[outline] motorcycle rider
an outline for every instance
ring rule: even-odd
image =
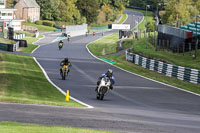
[[[68,41],[70,41],[71,37],[69,33],[67,40],[68,38]]]
[[[115,83],[115,79],[113,75],[113,70],[109,69],[108,70],[108,71],[100,76],[97,82],[97,86],[95,90],[96,92],[97,90],[102,78],[105,76],[108,77],[111,82],[110,89],[113,90],[113,84]]]
[[[62,68],[64,65],[68,65],[68,69],[67,73],[70,72],[70,71],[69,67],[72,66],[71,63],[68,58],[63,58],[65,59],[61,61],[60,66],[61,66],[60,70],[60,74],[62,74]]]
[[[59,44],[59,49],[61,47],[62,49],[63,45],[63,41],[61,40],[60,39],[58,46]]]

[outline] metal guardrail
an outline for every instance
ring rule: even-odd
[[[173,77],[178,79],[184,81],[190,82],[196,84],[200,84],[200,70],[188,68],[186,67],[178,66],[170,64],[160,61],[151,59],[141,56],[137,54],[131,53],[127,51],[126,52],[126,60],[138,65],[142,66],[144,68],[148,69],[152,71],[156,71],[157,72],[165,75],[169,77]]]

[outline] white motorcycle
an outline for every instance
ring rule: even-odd
[[[111,82],[109,78],[105,76],[101,79],[101,80],[97,90],[97,94],[96,98],[99,100],[103,100],[103,99],[105,95],[110,89]]]

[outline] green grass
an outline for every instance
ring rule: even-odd
[[[124,42],[123,40],[122,47],[125,49],[129,48],[133,46],[134,40],[132,39],[126,39]]]
[[[116,51],[117,43],[118,39],[117,39],[119,35],[120,34],[117,33],[110,35],[103,38],[94,42],[87,47],[91,50],[91,52],[94,54],[98,56],[101,56],[102,54],[103,49],[105,50],[105,54],[109,54],[117,52]]]
[[[112,133],[112,132],[96,130],[88,129],[74,128],[70,127],[58,126],[45,126],[34,124],[28,124],[12,122],[0,122],[0,129],[1,133]]]
[[[1,38],[0,39],[0,43],[11,44],[15,44],[16,42],[12,40]]]
[[[146,56],[155,58],[156,59],[161,59],[166,61],[172,64],[179,65],[177,66],[182,66],[191,68],[200,69],[200,56],[196,56],[198,57],[196,59],[192,59],[192,57],[189,52],[186,52],[183,57],[183,54],[181,53],[174,53],[170,51],[164,50],[155,51],[155,47],[148,43],[148,41],[147,40],[148,46],[146,50],[145,45],[145,39],[140,39],[142,40],[135,41],[134,44],[133,50],[134,52],[142,54]],[[200,50],[198,50],[198,54],[196,55],[200,55]],[[191,53],[194,54],[194,51]]]
[[[110,37],[114,35],[111,35],[104,38],[90,44],[88,46],[89,49],[92,53],[100,58],[104,58],[115,62],[115,65],[120,67],[126,70],[143,76],[152,79],[171,85],[200,94],[200,86],[198,85],[187,82],[182,81],[172,77],[168,77],[164,75],[157,73],[141,67],[125,60],[125,55],[109,56],[102,56],[101,51],[103,50],[102,49],[106,48],[108,41],[111,45],[112,43],[112,48],[110,45],[110,49],[114,49],[111,51],[115,51],[116,47],[114,46],[118,45],[114,43],[118,42],[115,40],[119,40],[115,37]],[[152,54],[156,54],[157,57],[164,57],[170,55],[169,57],[172,61],[177,62],[180,60],[180,62],[184,65],[189,65],[193,64],[195,66],[200,67],[198,66],[199,62],[199,58],[198,56],[198,60],[194,61],[195,60],[191,60],[191,57],[192,56],[184,57],[188,55],[183,56],[180,54],[175,54],[165,51],[160,51],[156,52],[151,44],[147,43],[148,45],[147,49],[145,49],[145,44],[144,39],[142,39],[138,41],[136,40],[129,40],[126,42],[125,40],[124,47],[130,47],[134,45],[134,50],[136,50],[138,52],[143,53],[146,55],[152,56]],[[191,63],[192,61],[197,63]],[[200,55],[200,50],[199,53],[198,55]]]
[[[24,31],[16,31],[15,34],[17,33],[21,33],[25,34],[25,37],[34,37],[35,35],[35,34],[30,32]]]
[[[56,28],[48,26],[43,25],[39,25],[31,23],[27,23],[23,22],[23,25],[34,26],[32,27],[37,27],[39,31],[55,31],[56,29]]]
[[[0,101],[11,102],[23,103],[44,104],[54,105],[71,106],[79,107],[83,106],[71,100],[69,102],[65,102],[65,96],[62,94],[54,87],[48,82],[43,73],[39,67],[35,62],[32,57],[19,55],[15,55],[7,53],[0,53]]]
[[[130,10],[139,12],[143,14],[144,16],[144,20],[143,20],[141,24],[140,22],[138,29],[140,30],[144,30],[145,29],[146,19],[148,23],[149,22],[155,23],[154,17],[154,13],[150,11],[147,11],[147,17],[146,15],[146,11],[137,9],[133,9],[127,8],[127,10]]]

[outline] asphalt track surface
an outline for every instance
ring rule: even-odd
[[[86,128],[100,129],[105,130],[114,131],[122,133],[132,133],[136,132],[141,133],[200,133],[200,97],[154,81],[126,72],[102,61],[98,60],[91,55],[86,48],[87,44],[102,37],[100,33],[94,36],[90,35],[88,37],[84,36],[72,37],[70,43],[65,39],[63,48],[60,52],[57,46],[57,42],[51,43],[47,45],[42,45],[44,40],[40,40],[41,47],[35,51],[32,55],[35,56],[38,61],[45,70],[52,81],[64,91],[69,90],[71,96],[94,107],[93,109],[83,108],[74,108],[51,106],[19,104],[0,103],[0,121],[13,121],[29,123],[34,123],[46,125],[59,125]],[[114,90],[109,92],[105,97],[103,101],[96,100],[96,94],[94,90],[98,76],[105,72],[109,68],[113,69],[116,82]],[[59,73],[59,63],[65,56],[69,58],[72,64],[71,70],[66,80],[61,80]],[[129,17],[125,23],[134,23],[133,19],[142,18],[142,16],[135,12],[126,11],[129,15]],[[116,31],[105,32],[105,36],[114,32]],[[52,39],[50,36],[48,40]]]

